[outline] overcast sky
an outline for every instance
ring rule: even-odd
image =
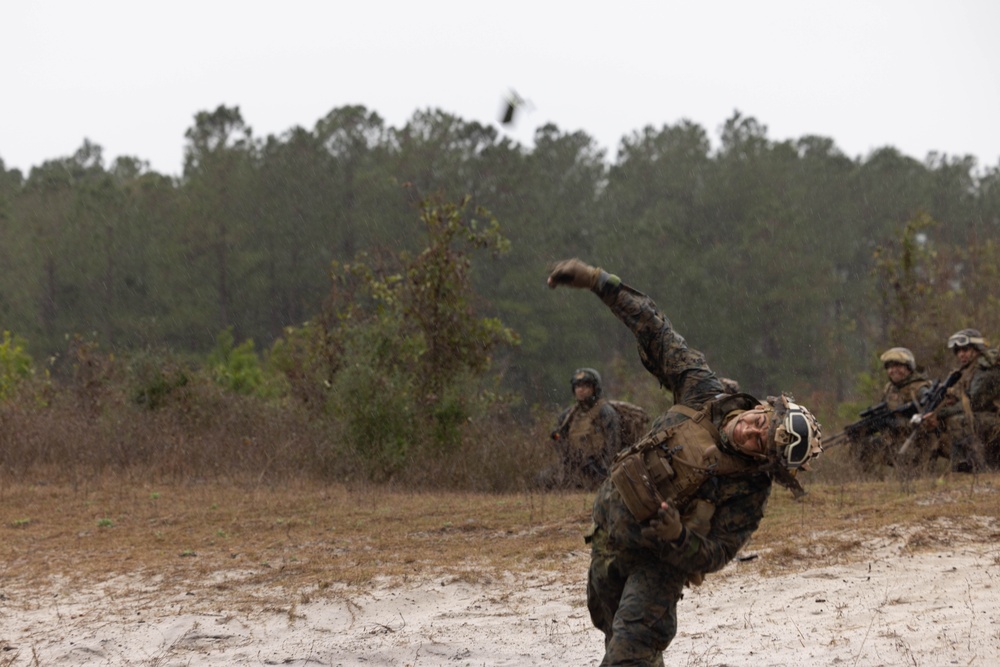
[[[657,128],[687,119],[703,126],[716,143],[720,125],[737,109],[766,125],[770,139],[780,140],[814,134],[830,137],[852,158],[888,144],[921,161],[931,152],[976,156],[981,166],[1000,165],[1000,0],[835,0],[654,2],[460,1],[189,1],[28,0],[0,3],[0,60],[3,64],[0,104],[0,157],[7,167],[26,171],[46,160],[72,155],[86,138],[103,147],[106,165],[120,155],[136,156],[165,175],[181,173],[185,132],[197,112],[237,105],[256,136],[279,135],[298,125],[310,129],[333,108],[357,103],[379,113],[390,126],[401,127],[417,109],[439,108],[469,121],[489,123],[528,146],[536,128],[551,121],[564,131],[586,131],[613,158],[620,139],[650,124]],[[503,128],[496,122],[502,96],[512,88],[532,103],[513,128]]]

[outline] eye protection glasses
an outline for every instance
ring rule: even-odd
[[[792,468],[797,468],[807,461],[811,452],[810,439],[810,431],[808,422],[802,413],[794,410],[785,415],[784,422],[785,429],[790,442],[785,446],[784,455],[787,465]]]
[[[948,339],[948,348],[952,349],[976,345],[985,345],[985,340],[980,337],[971,337],[965,334],[955,334]]]

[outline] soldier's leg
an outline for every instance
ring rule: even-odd
[[[599,528],[593,535],[591,561],[588,573],[587,596],[587,605],[593,625],[605,634],[605,649],[611,639],[613,631],[612,626],[626,580],[625,574],[619,571],[615,563],[613,555],[606,550],[606,538]]]
[[[918,430],[915,434],[910,447],[906,453],[899,456],[898,452],[909,436],[909,434],[901,433],[896,436],[893,445],[897,453],[896,458],[896,466],[900,471],[909,475],[915,475],[926,471],[930,468],[935,455],[934,453],[937,447],[937,440],[932,432],[925,430]]]
[[[565,488],[564,471],[562,465],[549,465],[541,470],[534,478],[535,487],[544,490],[553,490]]]
[[[850,446],[853,459],[860,465],[862,471],[866,473],[872,473],[879,470],[879,463],[877,455],[878,447],[873,437],[868,437],[858,441],[852,441]]]
[[[682,596],[683,582],[659,564],[652,563],[634,568],[626,579],[612,625],[612,631],[601,667],[661,667],[663,663],[663,652],[669,645],[677,631],[676,606]]]
[[[952,457],[952,447],[950,437],[946,429],[939,429],[933,432],[937,441],[937,445],[933,456],[950,460]]]
[[[951,468],[953,472],[973,473],[982,471],[984,467],[982,444],[973,428],[964,415],[956,415],[948,419],[947,428],[952,447],[951,456]]]
[[[989,469],[995,470],[1000,469],[1000,416],[986,412],[978,412],[976,416],[976,428],[978,437],[983,446],[984,462]]]

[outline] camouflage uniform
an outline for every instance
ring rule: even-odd
[[[860,461],[865,470],[872,470],[881,465],[893,466],[896,462],[896,454],[913,430],[909,418],[901,414],[896,414],[892,424],[880,432],[854,446],[856,458]],[[898,384],[891,381],[884,386],[881,402],[885,402],[888,410],[892,411],[912,402],[920,404],[933,382],[923,373],[913,372]],[[937,446],[937,439],[931,431],[921,430],[906,456],[906,460],[899,462],[901,466],[910,467],[921,465],[929,461]]]
[[[1000,408],[1000,367],[997,350],[988,348],[963,369],[961,378],[949,391],[949,399],[937,412],[938,419],[944,423],[951,445],[951,456],[952,470],[958,472],[979,472],[987,467],[1000,468],[1000,418],[997,413]]]
[[[541,485],[547,488],[577,488],[593,490],[607,477],[610,464],[622,446],[619,414],[604,397],[599,375],[595,380],[586,380],[595,386],[595,395],[584,401],[579,401],[561,412],[552,435],[560,460],[560,466],[544,470],[539,478]]]
[[[605,655],[601,665],[662,665],[662,653],[677,633],[676,607],[687,581],[698,582],[704,574],[721,570],[748,541],[763,517],[772,482],[771,475],[756,466],[734,476],[711,476],[700,485],[686,505],[678,508],[682,514],[696,501],[708,502],[715,509],[697,531],[689,521],[675,543],[651,542],[641,537],[641,526],[633,517],[610,479],[599,488],[593,510],[594,525],[590,537],[592,553],[588,579],[588,606],[593,624],[605,634]],[[723,392],[723,386],[700,352],[691,349],[650,299],[603,273],[593,290],[637,338],[640,358],[645,368],[672,392],[676,403],[697,410]],[[654,432],[689,418],[678,412],[669,412],[655,421]],[[719,427],[725,415],[712,414],[712,421]]]

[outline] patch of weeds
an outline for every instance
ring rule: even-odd
[[[183,558],[184,557],[194,557],[197,555],[195,551],[191,549],[186,549],[180,553],[179,556]]]
[[[97,520],[97,526],[100,528],[110,528],[114,526],[114,523],[112,519],[105,517]]]
[[[21,519],[17,519],[12,522],[12,526],[15,528],[25,528],[32,524],[32,520],[29,518],[23,518]]]

